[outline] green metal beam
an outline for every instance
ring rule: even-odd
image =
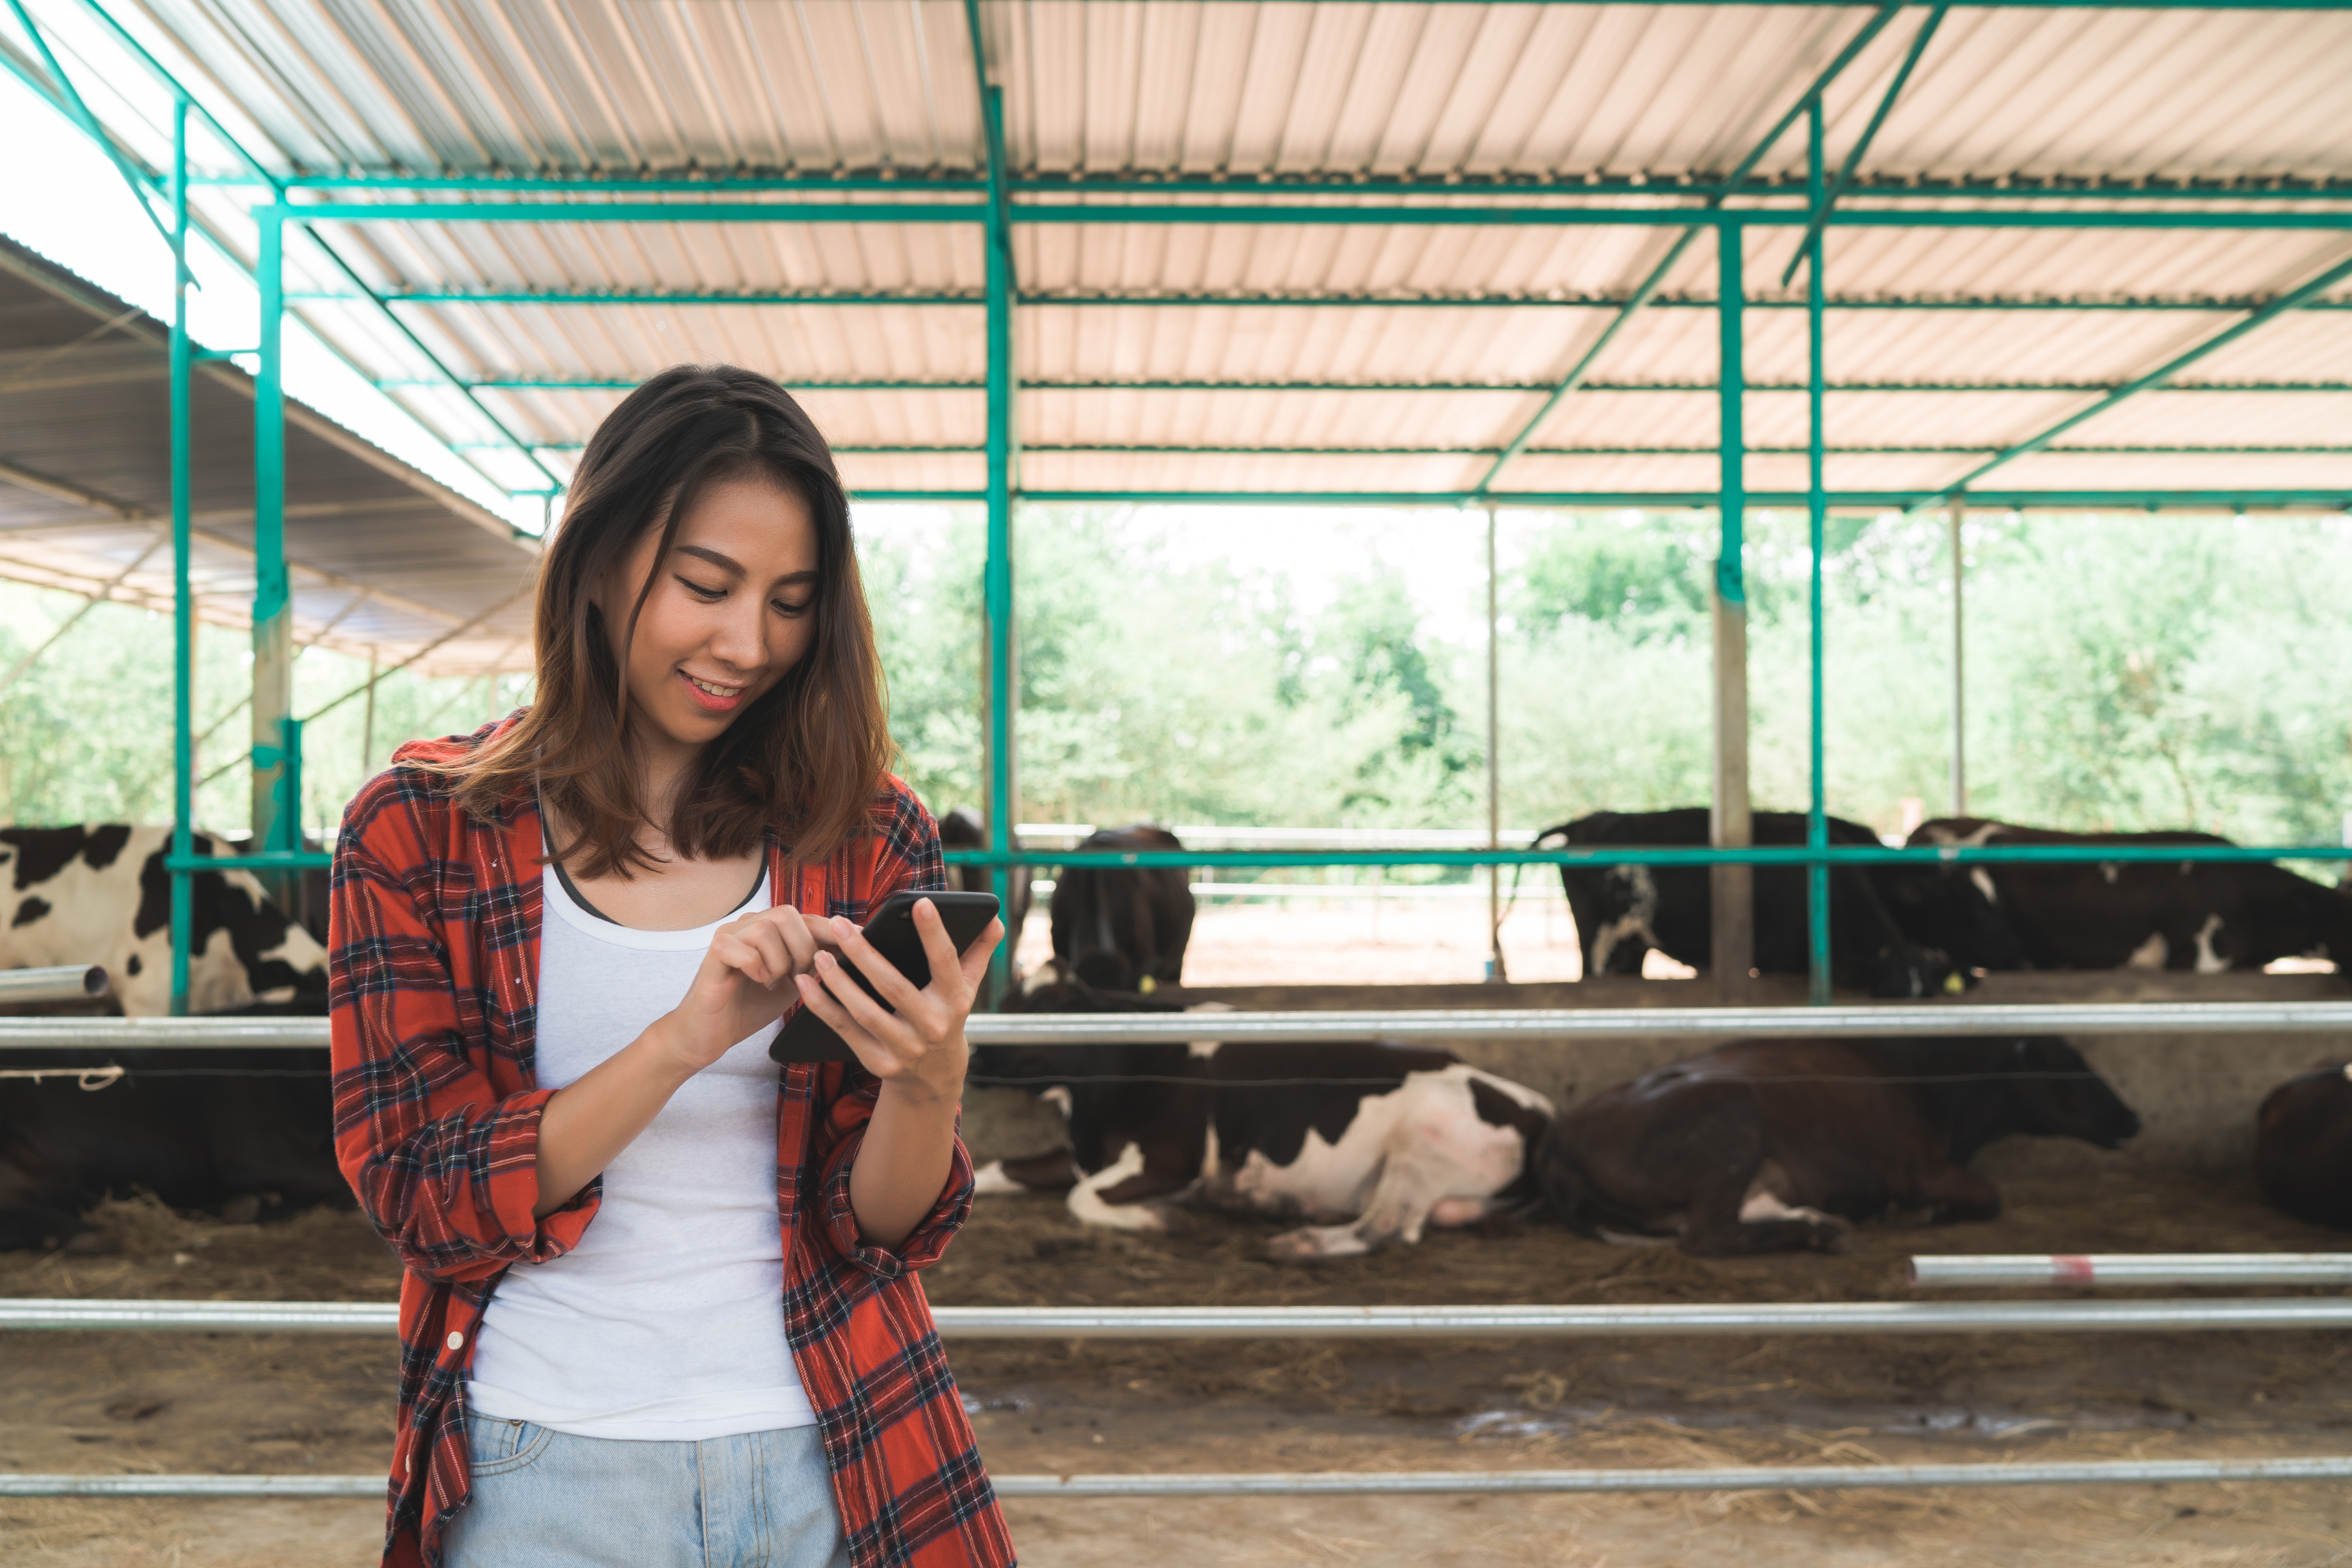
[[[1239,380],[1082,378],[1022,378],[1015,384],[1021,391],[1268,393],[1494,394],[1551,393],[1550,382]],[[1830,394],[1921,394],[2105,393],[2121,384],[2106,382],[1926,382],[1853,381],[1824,384]],[[982,391],[985,379],[785,379],[782,384],[794,391],[900,392]],[[2241,381],[2166,384],[2148,392],[2337,394],[2352,392],[2352,381]],[[640,384],[643,378],[571,378],[469,379],[462,385],[476,391],[627,391]],[[1717,389],[1712,381],[1586,381],[1581,389],[1596,393],[1711,395]],[[387,390],[447,389],[439,379],[378,379],[373,384]],[[1806,382],[1748,382],[1748,394],[1808,392]]]
[[[186,297],[193,279],[187,264],[188,208],[187,100],[175,98],[173,111],[173,156],[171,190],[173,216],[173,311],[169,349],[169,428],[174,595],[173,827],[171,852],[181,858],[193,856],[194,752],[193,724],[194,696],[195,606],[191,583],[193,519],[191,401],[192,352]],[[188,1012],[194,917],[192,884],[185,876],[171,877],[169,1010],[173,1016]]]
[[[1266,203],[1239,205],[1031,204],[1010,205],[1009,222],[1034,226],[1324,226],[1554,227],[1721,225],[1801,226],[1811,221],[1803,209],[1788,207],[1310,205]],[[992,203],[871,202],[605,203],[453,201],[409,204],[307,204],[284,206],[279,216],[287,222],[400,223],[941,224],[990,222]],[[1916,228],[2008,228],[2300,231],[2352,229],[2352,211],[2125,210],[2091,212],[1990,208],[1840,208],[1826,219],[1832,226]]]
[[[1825,476],[1825,379],[1822,235],[1820,226],[1810,227],[1799,253],[1807,265],[1808,468],[1809,779],[1807,847],[1816,850],[1828,847],[1825,755],[1824,557],[1827,507]],[[1817,862],[1807,868],[1809,1004],[1826,1006],[1832,1001],[1831,894],[1827,864]],[[1824,186],[1824,111],[1817,98],[1808,112],[1808,202],[1817,213],[1824,212],[1832,195]]]
[[[2251,489],[2223,490],[2053,489],[1976,492],[1969,498],[1972,507],[2028,512],[2160,512],[2332,511],[2352,513],[2352,486],[2337,490]],[[1025,489],[1021,499],[1034,504],[1116,504],[1180,506],[1368,507],[1398,510],[1461,510],[1476,499],[1471,492],[1256,490],[1222,491]],[[1517,491],[1490,494],[1482,504],[1533,510],[1634,510],[1673,511],[1709,510],[1717,504],[1714,491]],[[1845,511],[1893,511],[1945,499],[1944,490],[1885,491],[1833,490],[1825,494],[1825,505]],[[859,489],[853,499],[877,504],[977,504],[986,501],[984,489]],[[1749,491],[1748,503],[1759,510],[1808,506],[1807,491]]]
[[[299,773],[296,733],[291,728],[291,604],[284,541],[285,449],[282,336],[283,224],[266,216],[259,220],[257,272],[260,291],[253,445],[255,473],[254,541],[256,574],[251,616],[251,846],[257,849],[300,849],[299,800],[289,800],[288,780]]]
[[[1449,170],[1440,173],[1369,175],[1352,171],[1272,170],[1200,175],[1171,171],[1034,171],[1006,182],[1009,195],[1231,196],[1238,194],[1334,195],[1381,198],[1507,195],[1533,197],[1678,196],[1768,199],[1790,195],[1790,187],[1777,176],[1748,177],[1736,183],[1704,171],[1618,176],[1599,172],[1490,172]],[[423,176],[394,174],[282,176],[278,184],[289,190],[436,194],[652,195],[981,195],[990,188],[982,176],[944,172],[845,168],[820,174],[532,175],[493,172]],[[1856,174],[1853,193],[1894,201],[2021,199],[2280,201],[2352,199],[2352,180],[2278,175],[2204,180],[2158,175],[2055,176],[2013,173],[1990,179]],[[260,186],[262,180],[240,175],[198,175],[194,185]]]
[[[1936,4],[1913,38],[1892,81],[1825,194],[1818,191],[1819,170],[1812,172],[1813,198],[1808,202],[1811,214],[1804,235],[1779,280],[1785,288],[1801,260],[1817,254],[1813,247],[1839,198],[1847,192],[1860,164],[1948,12],[1947,5]]]
[[[1373,458],[1496,458],[1499,449],[1489,447],[1327,447],[1204,444],[1023,443],[1024,452],[1053,455],[1139,455],[1188,457]],[[2213,445],[2148,444],[2056,447],[2063,456],[2352,456],[2352,444]],[[1715,458],[1719,448],[1714,445],[1597,445],[1521,449],[1528,456],[1564,458],[1667,457]],[[985,454],[990,447],[967,443],[845,443],[830,447],[841,456],[919,456]],[[2002,451],[1996,444],[1847,446],[1825,447],[1829,456],[1963,456]],[[1803,456],[1809,446],[1748,446],[1750,456]],[[578,451],[585,444],[578,442],[533,443],[539,451]],[[1467,493],[1475,497],[1492,494],[1482,487]],[[468,449],[485,449],[488,444],[467,444]]]
[[[991,853],[1009,854],[1017,806],[1014,712],[1019,700],[1013,571],[1013,510],[1017,427],[1011,316],[1018,286],[1012,251],[1009,177],[1003,127],[1003,89],[992,81],[978,0],[965,0],[964,12],[980,106],[989,187],[984,234],[986,390],[986,513],[983,574],[986,727],[985,831]],[[992,1005],[1013,978],[1012,955],[1020,933],[1009,931],[991,960]],[[1000,868],[992,879],[1000,908],[1009,914],[1013,907],[1010,872]]]
[[[1032,489],[1021,492],[1031,504],[1245,505],[1361,506],[1399,509],[1459,510],[1475,504],[1547,510],[1713,510],[1719,502],[1719,491],[1500,491],[1483,496],[1475,491]],[[1969,504],[1977,510],[2116,511],[2274,510],[2352,511],[2352,485],[2336,489],[2042,489],[1969,493]],[[1843,510],[1894,510],[1943,500],[1949,487],[1905,490],[1832,490],[1826,504]],[[1751,491],[1746,496],[1749,509],[1801,509],[1807,505],[1806,491]],[[970,499],[974,492],[919,492],[922,499]]]
[[[888,306],[981,308],[986,301],[982,292],[902,292],[797,290],[745,292],[414,289],[383,292],[384,302],[444,305],[735,307]],[[1018,305],[1043,308],[1253,308],[1622,309],[1628,296],[1566,293],[1452,295],[1431,294],[1316,295],[1265,293],[1152,292],[1116,295],[1031,290],[1016,294]],[[1834,310],[2009,310],[2235,312],[2257,308],[2266,301],[2256,298],[2179,295],[2075,298],[2050,296],[1864,297],[1828,300],[1825,308]],[[1714,310],[1712,297],[1660,296],[1650,300],[1647,309]],[[1802,310],[1802,298],[1761,298],[1748,300],[1750,310]],[[291,294],[289,302],[363,301],[366,297],[354,294]],[[2310,302],[2306,310],[2352,310],[2352,299]]]
[[[1950,492],[1963,491],[1990,472],[2017,458],[2047,448],[2055,438],[2216,352],[2352,276],[2352,258],[2347,258],[2286,294],[2255,310],[2232,326],[2150,372],[2110,392],[2093,405],[2044,428],[2041,432],[2001,451],[1948,487]]]
[[[279,214],[285,222],[403,223],[793,223],[823,224],[868,222],[915,224],[988,222],[992,203],[875,202],[656,202],[580,203],[557,201],[482,202],[460,200],[420,203],[329,203],[288,205]]]

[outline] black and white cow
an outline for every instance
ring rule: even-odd
[[[1195,912],[1188,868],[1177,867],[1103,868],[1061,867],[1049,905],[1053,952],[1072,976],[1097,989],[1150,991],[1160,985],[1178,985]],[[1082,852],[1181,851],[1184,847],[1173,833],[1157,826],[1139,824],[1094,832],[1076,847]]]
[[[2304,1074],[2278,1087],[2263,1100],[2257,1116],[2256,1172],[2263,1194],[2273,1205],[2297,1219],[2339,1230],[2352,1230],[2352,1063],[2338,1063]]]
[[[1705,866],[1564,866],[1560,872],[1582,952],[1584,975],[1640,975],[1644,954],[1653,948],[1704,972],[1712,952],[1711,875]],[[1830,875],[1832,979],[1883,997],[1919,997],[1964,989],[1969,978],[1944,952],[1911,941],[1888,910],[1872,878],[1861,868],[1832,867]],[[1805,973],[1811,965],[1806,870],[1800,867],[1758,866],[1753,870],[1754,963],[1761,973]],[[1696,807],[1644,813],[1598,813],[1544,831],[1537,845],[1557,838],[1572,847],[1699,847],[1710,841],[1709,812]],[[1755,812],[1752,838],[1758,846],[1802,846],[1807,840],[1807,817],[1799,813]],[[1879,843],[1863,825],[1830,818],[1832,844]]]
[[[987,1185],[1067,1189],[1069,1213],[1085,1224],[1139,1231],[1167,1230],[1177,1202],[1307,1222],[1267,1243],[1270,1256],[1287,1262],[1360,1255],[1393,1243],[1417,1244],[1426,1226],[1456,1226],[1534,1204],[1528,1163],[1552,1115],[1546,1098],[1441,1051],[1381,1043],[1198,1043],[1078,1047],[986,1046],[974,1054],[972,1078],[982,1084],[1030,1086],[1063,1105],[1068,1121],[1069,1154],[989,1169]],[[1120,1001],[1067,981],[1049,981],[1023,998],[1027,1011],[1174,1011],[1130,994]]]
[[[2327,959],[2341,968],[2352,954],[2352,897],[2273,864],[2258,863],[2112,861],[2084,864],[1990,863],[1966,868],[1969,884],[2009,934],[2006,946],[1971,947],[1969,934],[1954,931],[1952,954],[1961,963],[1988,969],[2170,969],[2210,973],[2254,969],[2285,956]],[[2231,840],[2190,830],[2137,834],[2076,834],[1968,817],[1924,822],[1910,837],[1912,846],[2032,845],[2095,846],[2223,845]]]
[[[1934,1224],[1996,1218],[2002,1200],[1994,1183],[1966,1166],[1993,1141],[2019,1133],[2076,1138],[2112,1150],[2139,1131],[2139,1119],[2070,1045],[2055,1038],[1921,1038],[1739,1041],[1601,1093],[1558,1119],[1536,1160],[1542,1192],[1556,1215],[1578,1233],[1615,1241],[1675,1237],[1685,1252],[1706,1256],[1843,1247],[1849,1221],[1890,1216]]]
[[[0,969],[65,964],[102,965],[126,1016],[161,1016],[169,1013],[171,972],[171,879],[163,866],[173,831],[168,827],[116,825],[0,828],[0,872],[8,894],[0,928]],[[273,905],[249,871],[204,872],[192,879],[194,923],[189,983],[192,1012],[234,1012],[261,1005],[324,1014],[326,992],[325,948],[311,933]],[[195,835],[196,853],[212,855],[213,840]]]

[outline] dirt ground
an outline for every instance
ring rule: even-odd
[[[1002,1473],[1154,1469],[1483,1468],[2341,1453],[2352,1439],[2352,1344],[2308,1333],[2172,1336],[1300,1343],[957,1342],[950,1351],[991,1468]],[[1744,1496],[1017,1501],[1006,1507],[1031,1564],[2304,1564],[2352,1556],[2352,1500],[2339,1485],[2300,1484]],[[1420,1248],[1296,1269],[1260,1258],[1268,1226],[1208,1215],[1167,1238],[1081,1231],[1046,1197],[988,1198],[928,1283],[941,1304],[1118,1304],[1903,1299],[1911,1251],[2327,1249],[2339,1242],[2267,1211],[2248,1185],[2156,1172],[2091,1156],[2008,1181],[2010,1214],[1998,1223],[1928,1232],[1866,1227],[1848,1256],[1700,1262],[1666,1249],[1605,1247],[1539,1222],[1433,1236]],[[0,1469],[373,1473],[386,1454],[394,1350],[387,1338],[256,1335],[21,1334],[0,1336]],[[0,1255],[0,1293],[23,1296],[388,1299],[397,1270],[356,1215],[318,1212],[268,1228],[181,1217],[136,1201],[101,1210],[110,1256]],[[49,1564],[360,1564],[373,1560],[382,1516],[372,1501],[0,1500],[0,1562]]]

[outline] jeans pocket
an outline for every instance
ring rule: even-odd
[[[541,1457],[553,1436],[551,1429],[530,1423],[469,1414],[465,1416],[469,1472],[475,1479],[509,1474],[527,1468]]]

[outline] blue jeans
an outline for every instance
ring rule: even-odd
[[[803,1426],[693,1442],[621,1440],[577,1436],[530,1423],[469,1415],[465,1417],[472,1480],[470,1501],[452,1521],[445,1537],[447,1568],[582,1568],[590,1563],[621,1568],[847,1568],[849,1559],[816,1426]]]

